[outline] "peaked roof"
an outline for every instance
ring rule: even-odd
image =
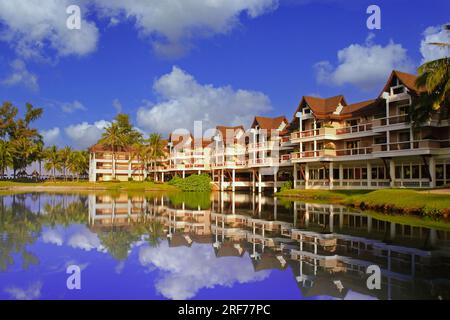
[[[285,116],[281,116],[270,118],[272,117],[268,117],[256,116],[251,127],[253,128],[257,126],[257,124],[260,128],[268,130],[273,130],[278,129],[283,122],[287,123],[288,125],[288,121]]]
[[[303,96],[301,101],[294,114],[294,120],[297,112],[298,112],[306,105],[310,107],[314,114],[318,118],[328,118],[332,113],[336,111],[337,106],[340,104],[346,107],[347,103],[343,95],[339,95],[331,97],[327,98],[323,98],[310,96]]]
[[[390,75],[380,95],[380,97],[383,92],[387,92],[392,84],[393,80],[397,79],[405,86],[411,91],[412,91],[417,94],[418,93],[424,92],[426,90],[423,88],[418,88],[416,85],[417,76],[412,74],[407,73],[396,70],[393,70]]]
[[[216,126],[216,129],[222,138],[224,140],[231,139],[235,139],[238,134],[240,131],[245,132],[245,130],[243,126],[241,125],[239,126]],[[230,137],[229,135],[230,133],[234,135]]]

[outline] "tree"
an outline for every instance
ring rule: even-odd
[[[439,111],[440,119],[450,119],[450,57],[443,58],[427,62],[422,65],[418,68],[418,76],[416,82],[416,86],[426,91],[418,97],[417,101],[411,109],[412,117],[416,126],[420,126],[423,122],[428,121],[433,114]],[[450,43],[429,43],[429,45],[436,45],[448,50]],[[447,25],[445,29],[450,30],[450,25]]]
[[[127,144],[127,138],[121,129],[117,122],[113,122],[110,126],[107,127],[100,140],[100,144],[101,143],[106,146],[111,148],[112,156],[112,179],[116,179],[115,170],[115,158],[116,153],[119,149],[124,148]]]
[[[163,156],[164,156],[164,144],[160,134],[152,133],[148,139],[149,143],[149,148],[148,152],[150,161],[151,162],[151,166],[154,173],[156,176],[156,165],[158,160]]]
[[[55,180],[57,170],[60,171],[62,167],[62,163],[60,155],[60,153],[55,145],[54,145],[46,149],[45,149],[44,153],[45,157],[45,161],[46,161],[44,165],[45,170],[50,171],[52,174],[52,179]]]
[[[24,169],[30,164],[38,159],[42,150],[43,140],[37,129],[30,127],[31,123],[38,119],[42,116],[43,110],[42,108],[34,108],[32,104],[28,103],[26,105],[26,110],[23,118],[18,118],[18,108],[14,106],[9,102],[4,102],[0,109],[0,138],[9,141],[12,152],[12,165],[15,178],[16,170]]]
[[[0,169],[2,176],[5,176],[5,172],[7,168],[11,166],[13,162],[13,159],[11,147],[8,141],[0,140]]]
[[[71,147],[67,146],[59,150],[60,155],[61,165],[65,182],[67,179],[67,171],[69,164],[70,159],[73,151]]]
[[[80,175],[86,174],[86,173],[89,169],[89,156],[88,152],[84,151],[75,151],[71,153],[68,163],[68,168],[72,173],[77,175],[77,181],[79,181]]]

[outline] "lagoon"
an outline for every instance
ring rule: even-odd
[[[363,212],[343,206],[329,203],[310,203],[254,194],[226,193],[175,193],[165,194],[129,192],[47,193],[8,193],[0,197],[0,299],[319,299],[450,299],[450,228],[448,224]],[[69,290],[66,284],[68,277],[67,268],[73,265],[80,267],[81,290]],[[379,266],[381,273],[381,288],[370,290],[367,285],[367,268],[373,265]]]

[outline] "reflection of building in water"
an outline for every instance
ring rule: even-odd
[[[450,232],[384,221],[342,206],[319,204],[310,204],[298,202],[283,204],[279,199],[260,196],[256,194],[214,193],[211,197],[211,209],[191,208],[184,202],[175,204],[165,197],[154,198],[119,196],[89,196],[89,221],[92,226],[103,227],[114,225],[130,225],[134,222],[153,220],[161,222],[164,227],[164,236],[171,247],[190,246],[194,243],[210,243],[217,257],[244,257],[247,252],[251,259],[255,272],[262,270],[292,270],[296,282],[305,297],[324,295],[342,298],[356,294],[385,299],[425,298],[434,297],[449,298],[450,285],[449,252]],[[381,270],[381,290],[368,290],[366,268],[371,265],[378,265]]]

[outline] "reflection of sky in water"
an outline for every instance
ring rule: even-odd
[[[112,299],[186,299],[190,298],[199,299],[298,299],[302,296],[296,285],[290,270],[281,271],[277,270],[254,272],[250,258],[247,253],[242,257],[228,257],[216,258],[211,244],[194,244],[190,247],[181,247],[169,248],[166,241],[161,242],[160,247],[151,247],[146,243],[141,241],[134,245],[126,261],[120,262],[113,259],[101,245],[98,236],[84,225],[76,224],[66,228],[59,226],[52,228],[44,228],[38,241],[27,248],[39,257],[39,264],[30,266],[28,270],[22,270],[21,257],[14,255],[15,264],[5,272],[0,273],[0,299],[87,299],[91,298]],[[66,290],[66,266],[77,263],[82,269],[82,290]]]
[[[278,251],[270,253],[257,262],[250,258],[251,245],[244,243],[243,257],[231,256],[225,244],[218,258],[212,243],[202,241],[220,241],[219,234],[195,239],[190,247],[180,245],[184,240],[178,231],[170,246],[168,240],[161,240],[158,247],[149,246],[152,240],[141,235],[148,234],[148,225],[142,225],[142,220],[130,220],[133,213],[138,219],[142,218],[140,197],[132,207],[128,207],[128,194],[120,194],[121,198],[114,198],[114,211],[117,207],[117,217],[112,220],[111,197],[99,197],[97,215],[96,197],[73,195],[23,194],[0,198],[4,206],[0,227],[0,246],[0,270],[6,266],[6,271],[0,271],[0,299],[304,299],[335,299],[366,299],[394,297],[416,297],[423,287],[424,298],[438,298],[446,287],[435,291],[440,279],[447,279],[446,271],[422,280],[428,283],[417,285],[416,278],[406,279],[403,287],[385,286],[380,294],[365,290],[364,270],[355,275],[352,268],[353,258],[362,259],[356,266],[362,266],[376,259],[384,259],[383,253],[388,247],[394,250],[393,263],[399,253],[407,251],[417,255],[418,268],[429,268],[433,271],[443,266],[434,259],[432,265],[420,258],[432,253],[423,246],[448,238],[449,233],[436,234],[424,227],[417,239],[409,236],[405,225],[373,221],[369,230],[376,230],[375,234],[366,230],[370,225],[357,227],[352,218],[363,217],[363,213],[349,212],[344,224],[344,213],[337,217],[335,207],[334,238],[340,238],[340,243],[318,253],[313,266],[306,253],[312,254],[313,247],[305,242],[306,251],[302,253],[302,262],[288,255],[299,249],[299,242],[283,235],[283,240],[290,239],[284,254],[287,269],[279,270]],[[269,203],[275,198],[263,197],[265,206],[250,218],[264,223],[268,221],[306,223],[291,234],[296,239],[295,232],[319,234],[324,227],[320,219],[308,216],[309,225],[303,219],[307,216],[294,215],[290,208],[275,204],[271,209]],[[82,290],[68,290],[66,268],[74,263],[82,269]],[[258,208],[251,198],[243,198],[236,213],[248,216],[250,208]],[[412,271],[406,255],[397,264],[401,273],[394,276],[408,277]],[[217,223],[208,212],[198,224],[206,227],[206,235]],[[252,235],[262,233],[243,225],[232,227]],[[323,217],[328,213],[321,210],[334,206],[315,204],[318,217]],[[168,210],[153,217],[168,219],[173,210]],[[189,212],[181,210],[177,219],[187,219]],[[329,263],[324,262],[327,256],[341,256]],[[348,232],[363,232],[362,236],[352,236]],[[361,256],[354,249],[364,245]],[[150,200],[151,208],[162,208]],[[442,248],[448,248],[448,242],[441,242]],[[336,292],[340,279],[344,285]],[[164,220],[166,231],[171,224]],[[183,206],[175,202],[168,207]],[[330,242],[323,237],[323,246]],[[387,243],[380,238],[396,241]],[[9,210],[16,204],[14,214]],[[192,207],[197,207],[194,196]],[[391,288],[397,292],[390,296]],[[278,220],[273,208],[277,208]],[[281,235],[274,233],[271,239]],[[168,209],[166,198],[164,210]],[[411,292],[411,283],[416,288]],[[225,207],[230,211],[229,202]]]

